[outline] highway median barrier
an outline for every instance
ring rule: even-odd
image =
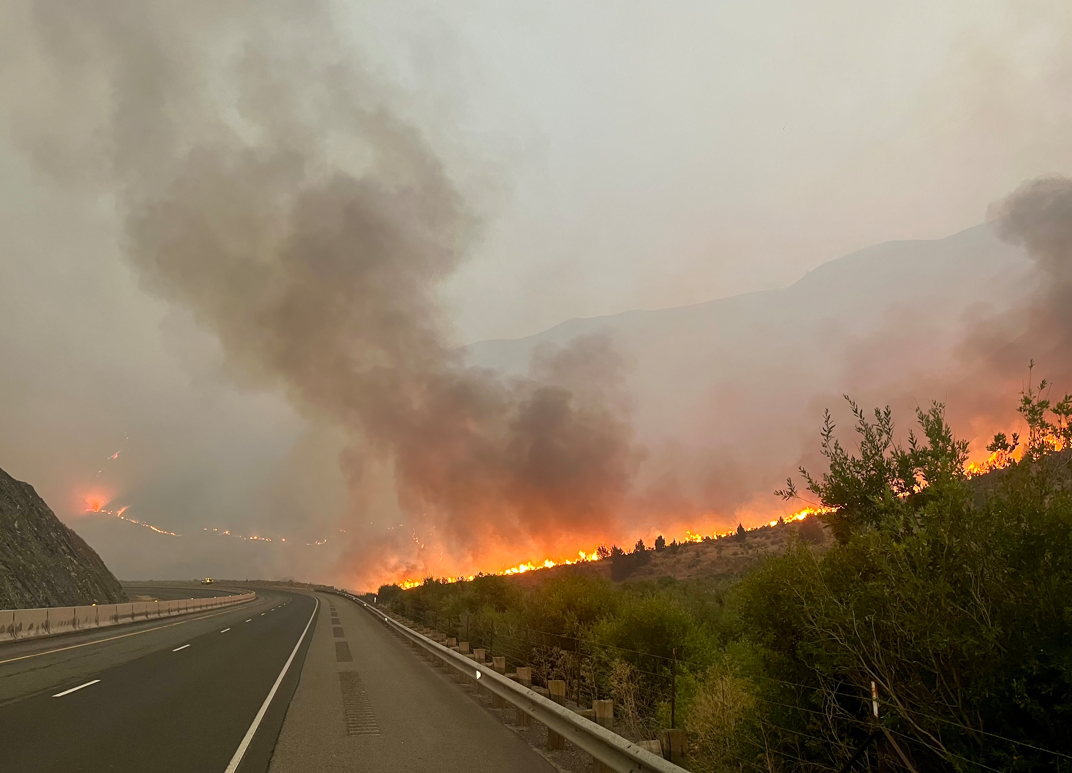
[[[0,610],[0,643],[39,638],[115,626],[152,619],[171,617],[244,603],[256,599],[256,592],[206,598],[143,602],[130,602],[115,604],[9,610]]]

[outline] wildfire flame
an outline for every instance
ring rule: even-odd
[[[986,459],[979,461],[970,461],[964,467],[966,477],[971,478],[986,474],[992,471],[1002,469],[1022,459],[1025,447],[1022,445],[1011,452],[1000,449],[991,453]],[[1055,453],[1064,450],[1065,444],[1061,438],[1052,434],[1042,437],[1042,444],[1046,451]]]
[[[126,522],[146,528],[156,533],[167,536],[180,537],[178,533],[161,528],[149,523],[123,515],[130,507],[125,505],[117,510],[107,509],[108,501],[99,495],[92,494],[84,497],[85,513],[99,513],[111,515]]]
[[[965,466],[965,473],[966,477],[971,478],[988,473],[994,470],[1006,467],[1014,461],[1015,455],[1002,450],[999,450],[992,453],[985,460],[968,462]]]
[[[547,557],[541,561],[527,561],[489,574],[504,576],[520,575],[535,570],[601,560],[601,552],[597,549],[590,552],[578,549],[576,558],[551,559]],[[809,506],[783,518],[784,522],[800,521],[812,515],[830,512],[831,508]],[[721,533],[713,532],[707,535],[686,530],[685,537],[677,541],[684,543],[694,543],[713,538],[731,535],[733,531]],[[403,590],[416,587],[422,584],[423,580],[406,577],[396,582]],[[437,578],[448,583],[475,579],[476,575],[461,575],[463,576]],[[775,526],[779,523],[775,520],[768,525]]]
[[[270,543],[275,542],[277,538],[280,543],[288,543],[287,538],[283,537],[272,538],[253,534],[249,535],[239,534],[227,529],[203,527],[203,531],[211,535],[225,537],[247,541]],[[329,539],[325,539],[312,542],[306,542],[305,546],[321,546],[327,543]],[[289,544],[298,544],[291,540]]]

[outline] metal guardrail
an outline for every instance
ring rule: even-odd
[[[478,663],[413,630],[357,597],[342,591],[333,591],[338,595],[344,596],[359,604],[401,635],[519,709],[617,773],[688,773],[685,769],[652,753],[573,711],[494,671],[489,664]]]

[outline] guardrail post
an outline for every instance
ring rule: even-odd
[[[531,688],[531,667],[519,667],[516,669],[517,681],[526,688]],[[519,726],[524,727],[531,725],[531,718],[519,707],[515,707],[515,724]]]
[[[504,656],[492,656],[492,667],[495,672],[501,675],[505,675],[506,671],[506,660]],[[505,708],[506,704],[505,699],[496,693],[492,692],[491,699],[491,706],[498,709]]]
[[[662,757],[661,743],[657,740],[646,740],[637,742],[637,745],[643,749],[656,755]]]
[[[607,699],[607,700],[593,700],[594,721],[598,724],[607,729],[613,731],[614,717],[614,700]],[[613,773],[611,769],[597,760],[594,760],[594,769],[596,773]]]
[[[593,709],[596,723],[608,729],[613,729],[614,717],[614,701],[610,699],[604,700],[593,700]]]
[[[469,655],[469,641],[463,641],[458,643],[456,647],[451,647],[461,654],[464,655]],[[454,669],[454,673],[455,681],[465,684],[469,680],[466,674],[458,670]]]
[[[471,656],[477,664],[485,664],[486,662],[485,655],[487,651],[483,648],[475,648]],[[491,691],[482,687],[479,678],[476,682],[478,694],[494,695]]]
[[[685,761],[687,750],[687,737],[684,730],[678,729],[668,729],[659,731],[659,741],[663,758],[675,764],[683,766]]]
[[[566,683],[562,680],[548,680],[547,685],[551,700],[560,705],[565,705],[566,701]],[[564,748],[565,744],[562,736],[548,728],[546,748],[549,750],[559,750]]]

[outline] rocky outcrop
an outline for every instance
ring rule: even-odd
[[[114,603],[127,600],[121,585],[94,550],[71,529],[59,520],[30,484],[15,480],[0,468],[0,609],[10,609]]]

